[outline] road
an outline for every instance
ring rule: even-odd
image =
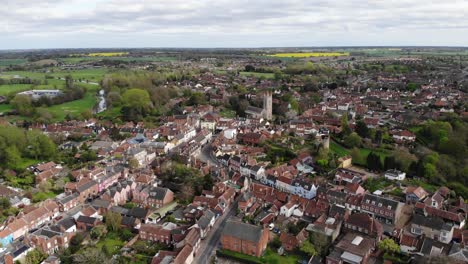
[[[229,210],[225,213],[218,219],[209,233],[201,243],[201,245],[198,251],[198,255],[194,259],[193,263],[204,264],[209,263],[210,258],[214,255],[215,251],[216,250],[221,238],[221,233],[225,226],[228,219],[232,216],[234,216],[236,211],[238,200],[236,200],[231,206]]]
[[[210,161],[210,163],[215,165],[218,166],[220,165],[219,162],[214,155],[213,150],[211,146],[211,143],[209,143],[202,147],[200,155],[198,157],[202,162],[206,162]]]

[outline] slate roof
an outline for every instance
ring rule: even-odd
[[[414,224],[420,226],[428,227],[437,230],[450,230],[453,228],[450,225],[445,223],[442,219],[435,217],[427,217],[422,215],[416,214],[415,213],[412,220],[412,224]]]
[[[80,215],[77,220],[77,222],[80,222],[90,224],[94,224],[96,222],[97,218],[91,217]]]
[[[393,200],[378,196],[370,194],[366,194],[363,199],[363,203],[368,204],[372,204],[372,201],[375,201],[375,206],[376,206],[381,203],[383,208],[388,208],[389,205],[391,209],[392,210],[396,210],[399,204],[399,202]],[[369,202],[366,201],[369,200]]]
[[[257,243],[259,242],[263,231],[261,227],[241,222],[235,220],[229,219],[226,224],[222,232],[222,235],[234,237],[242,240],[249,241]]]
[[[154,187],[150,189],[149,196],[154,199],[159,200],[163,200],[166,195],[167,191],[168,193],[168,188]]]

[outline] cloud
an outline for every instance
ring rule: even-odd
[[[468,41],[467,27],[468,1],[449,0],[433,2],[420,0],[385,1],[381,0],[349,0],[345,1],[331,0],[255,0],[202,0],[196,1],[182,0],[26,0],[0,0],[0,33],[5,40],[0,42],[0,48],[34,48],[38,45],[42,47],[96,47],[123,46],[127,47],[146,46],[203,47],[222,46],[226,47],[249,46],[263,46],[366,45],[466,45]]]

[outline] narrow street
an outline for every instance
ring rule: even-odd
[[[201,245],[198,251],[199,253],[194,259],[194,263],[201,264],[209,263],[210,258],[214,255],[221,238],[222,231],[225,226],[227,221],[230,217],[235,215],[236,210],[237,206],[237,199],[231,206],[229,210],[218,219],[209,233],[201,243]]]

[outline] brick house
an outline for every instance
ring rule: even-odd
[[[402,211],[403,204],[397,201],[375,195],[370,194],[366,194],[362,201],[361,207],[361,211],[367,213],[384,222],[389,224],[393,224],[400,218]]]
[[[260,144],[264,142],[266,138],[265,137],[264,135],[260,133],[256,133],[250,132],[251,133],[247,133],[239,135],[238,138],[245,144]]]
[[[172,233],[171,231],[176,228],[175,224],[170,223],[168,224],[163,225],[147,224],[142,224],[139,230],[140,239],[150,241],[161,243],[163,243],[167,245],[171,244],[172,238]]]
[[[364,236],[361,236],[351,232],[349,232],[340,240],[334,248],[332,252],[326,257],[326,264],[336,264],[349,263],[364,264],[368,263],[368,259],[375,247],[375,240]]]
[[[57,201],[58,204],[60,209],[60,212],[66,212],[75,207],[79,204],[79,194],[77,193],[72,193]]]
[[[345,230],[352,231],[364,234],[375,238],[379,241],[383,233],[383,228],[380,222],[365,213],[354,213],[348,217],[345,221],[344,226]]]
[[[88,231],[92,229],[94,227],[100,224],[101,222],[98,218],[94,217],[87,216],[83,215],[80,215],[76,220],[76,225],[78,230],[84,231]]]
[[[36,231],[29,235],[28,239],[31,245],[43,252],[48,254],[52,254],[60,249],[68,248],[71,239],[74,233],[70,233],[62,232],[50,229],[49,227],[45,227]]]
[[[245,223],[229,219],[226,225],[222,232],[221,241],[222,248],[225,249],[241,253],[258,257],[262,255],[265,250],[267,246],[268,241],[269,233],[268,229]]]
[[[139,190],[137,187],[133,193],[133,201],[142,205],[149,207],[160,208],[172,202],[174,198],[174,194],[171,190],[167,188],[157,187],[146,187]]]

